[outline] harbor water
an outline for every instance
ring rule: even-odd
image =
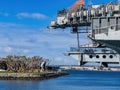
[[[0,90],[120,90],[120,72],[111,72],[99,71],[101,72],[95,71],[86,71],[72,70],[68,70],[70,71],[66,71],[70,73],[70,75],[65,76],[52,79],[40,81],[39,80],[35,81],[31,81],[19,80],[15,81],[17,80],[0,80]]]

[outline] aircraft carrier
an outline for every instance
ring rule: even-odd
[[[72,33],[76,34],[77,38],[77,43],[78,47],[73,47],[69,49],[71,50],[64,55],[66,55],[71,56],[77,60],[78,60],[78,63],[80,66],[85,64],[89,62],[93,62],[100,63],[101,66],[108,67],[108,64],[120,64],[120,2],[116,3],[113,3],[111,2],[106,5],[101,4],[97,5],[93,5],[91,4],[86,8],[84,7],[85,3],[84,0],[77,0],[72,6],[66,9],[58,11],[56,20],[55,21],[51,21],[50,27],[55,29],[59,28],[63,28],[64,29],[68,27],[72,28],[71,33]],[[92,43],[85,45],[81,45],[79,38],[79,34],[80,35],[84,33],[86,33],[88,37],[92,42]],[[85,28],[87,29],[84,29]]]

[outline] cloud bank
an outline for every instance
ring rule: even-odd
[[[69,48],[72,47],[77,47],[77,44],[76,35],[70,33],[70,31],[64,31],[60,30],[54,31],[56,30],[49,30],[51,31],[44,29],[46,28],[40,28],[34,29],[26,27],[25,29],[24,25],[21,25],[13,23],[4,23],[0,22],[0,29],[1,27],[0,34],[0,57],[3,57],[9,55],[22,55],[31,56],[38,55],[43,57],[48,58],[52,61],[51,62],[50,64],[55,64],[59,65],[68,64],[68,65],[77,63],[76,59],[75,62],[72,58],[64,56],[63,53],[64,53],[70,50]],[[86,39],[83,39],[81,43],[86,41],[87,43]],[[81,39],[84,37],[80,36]],[[9,28],[6,27],[10,26],[9,27]]]

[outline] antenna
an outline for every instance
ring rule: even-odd
[[[69,12],[74,12],[81,7],[84,6],[84,2],[85,4],[84,0],[78,0],[69,8],[68,9]]]
[[[88,0],[88,9],[91,9],[92,5],[92,1],[90,0]]]

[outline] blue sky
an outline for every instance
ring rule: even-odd
[[[69,47],[75,47],[77,46],[76,41],[76,36],[71,34],[69,30],[64,30],[66,31],[60,30],[48,30],[47,31],[46,26],[48,26],[50,22],[50,20],[55,20],[57,11],[68,7],[72,5],[76,0],[0,0],[0,57],[4,57],[11,54],[12,55],[24,55],[29,56],[38,55],[43,57],[48,58],[51,60],[51,64],[77,64],[77,61],[76,61],[69,57],[64,56],[63,53],[67,51],[69,51]],[[115,2],[118,0],[93,0],[91,1],[95,4],[99,4],[100,3],[105,4],[111,1]],[[87,39],[82,36],[80,37],[83,43],[86,43]],[[87,5],[88,0],[85,0]]]

